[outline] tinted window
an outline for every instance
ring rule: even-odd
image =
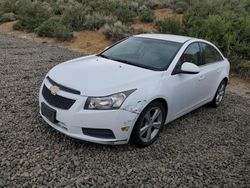
[[[182,62],[180,62],[181,66],[184,62],[189,62],[195,64],[199,66],[201,63],[201,55],[200,48],[198,43],[194,43],[190,45],[189,45],[181,57],[180,61]]]
[[[203,43],[199,44],[201,45],[203,57],[203,64],[207,64],[217,62],[223,60],[223,59],[219,52],[212,46],[208,44]]]
[[[167,68],[170,64],[182,45],[182,43],[173,42],[169,41],[154,39],[145,38],[137,37],[131,37],[119,43],[98,55],[100,56],[120,62],[129,64],[146,68],[156,70],[162,70]]]

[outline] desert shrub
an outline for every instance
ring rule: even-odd
[[[145,6],[144,6],[140,9],[139,16],[140,21],[145,22],[152,22],[154,19],[154,11],[151,9]]]
[[[85,20],[83,24],[84,29],[93,30],[97,30],[101,28],[104,24],[112,24],[116,22],[118,18],[110,16],[105,16],[101,14],[97,13],[95,13],[91,15],[86,15]]]
[[[49,0],[49,3],[52,9],[54,14],[57,15],[61,15],[68,9],[73,7],[77,7],[82,6],[82,4],[75,0],[55,0],[53,1]]]
[[[169,7],[170,3],[171,5],[170,0],[147,0],[149,1],[145,1],[145,4],[151,8],[154,9],[158,9],[165,8]]]
[[[45,9],[52,14],[54,14],[54,13],[53,10],[54,12],[52,5],[51,7],[51,3],[47,2],[42,2],[42,5],[44,9]]]
[[[250,62],[244,62],[246,63],[239,62],[233,66],[231,66],[232,70],[243,78],[249,81],[250,81]]]
[[[1,15],[0,13],[0,23],[8,22],[16,20],[16,18],[15,14],[11,13],[6,13]]]
[[[104,14],[108,13],[107,12],[111,13],[114,12],[117,6],[117,1],[113,0],[90,0],[92,1],[87,1],[83,4],[87,5],[86,4],[90,7],[91,12],[98,12]]]
[[[88,6],[90,9],[89,11],[92,13],[97,12],[104,15],[108,15],[112,14],[112,15],[117,17],[122,23],[129,23],[133,21],[133,17],[137,16],[138,15],[139,5],[140,4],[135,1],[119,0],[94,0],[90,1],[81,1],[86,5],[84,6]]]
[[[224,34],[228,29],[228,26],[226,22],[220,16],[216,15],[209,15],[207,18],[200,23],[200,27],[196,27],[195,30],[195,35],[196,33],[197,37],[201,37],[210,41],[214,41],[219,48],[224,48],[225,41]]]
[[[29,0],[24,0],[19,4],[18,13],[18,22],[14,25],[14,29],[21,30],[25,30],[29,32],[31,32],[33,31],[39,26],[46,20],[51,16],[51,12],[44,7],[42,3],[38,2],[32,2]]]
[[[62,23],[59,18],[56,18],[52,17],[44,22],[35,30],[38,35],[41,36],[57,38],[59,40],[66,40],[70,38],[70,30],[64,25]]]
[[[174,0],[171,2],[171,6],[170,6],[174,11],[174,12],[178,14],[182,14],[189,8],[189,4],[188,4],[187,0]]]
[[[184,16],[184,29],[187,34],[191,36],[202,38],[206,39],[216,44],[222,51],[226,56],[230,58],[237,53],[238,56],[242,58],[250,58],[250,14],[249,10],[250,2],[243,0],[236,1],[230,0],[209,0],[203,0],[199,1],[195,1],[185,13]]]
[[[250,15],[248,16],[239,18],[237,23],[238,27],[237,31],[235,35],[236,40],[235,45],[235,49],[236,53],[243,55],[242,56],[247,58],[250,59]],[[234,27],[233,25],[232,27]]]
[[[99,29],[101,27],[105,24],[105,20],[103,16],[104,15],[99,14],[95,14],[91,15],[87,14],[89,15],[86,15],[85,20],[83,24],[84,29],[95,30]]]
[[[18,1],[14,0],[3,0],[5,1],[1,1],[0,4],[0,11],[5,12],[3,13],[8,13],[12,12],[14,13],[16,12],[18,7],[17,6],[16,2]]]
[[[123,24],[119,21],[113,24],[105,24],[103,28],[102,27],[102,32],[105,36],[106,38],[115,42],[132,34],[134,31],[133,29]]]
[[[179,18],[175,16],[171,16],[173,17],[167,17],[161,20],[157,20],[156,23],[157,30],[161,33],[174,34],[180,34],[184,31],[183,30],[182,24]]]
[[[66,9],[62,16],[62,22],[70,28],[71,30],[78,31],[84,28],[83,22],[84,24],[86,14],[85,9],[85,7],[81,5],[82,6],[73,6]]]
[[[116,10],[115,9],[114,14],[118,19],[119,20],[123,23],[129,23],[133,22],[133,19],[136,15],[137,17],[137,11],[130,8],[129,4],[124,3],[122,4],[120,5],[122,6],[118,6]]]

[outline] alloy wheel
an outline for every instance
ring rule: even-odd
[[[154,139],[160,130],[162,123],[163,119],[163,115],[162,110],[158,107],[154,107],[152,108],[146,112],[143,118],[140,128],[140,137],[143,142],[149,142]]]
[[[216,103],[218,106],[221,102],[224,96],[225,92],[225,85],[226,84],[222,83],[219,88],[217,92],[216,99]]]

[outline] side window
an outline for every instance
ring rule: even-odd
[[[223,60],[223,59],[219,52],[212,46],[208,44],[202,43],[200,43],[202,51],[203,63],[203,64],[207,64],[217,62]]]
[[[180,61],[182,62],[179,62],[181,66],[184,62],[188,62],[193,63],[199,66],[201,63],[201,55],[200,48],[198,43],[194,43],[190,45],[189,45],[181,57]]]

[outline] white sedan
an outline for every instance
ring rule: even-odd
[[[99,54],[77,58],[58,65],[49,71],[42,84],[39,97],[40,113],[44,120],[55,129],[71,137],[92,142],[106,144],[122,144],[130,142],[140,147],[144,147],[153,143],[158,137],[163,125],[174,120],[203,105],[209,103],[216,108],[221,104],[228,81],[230,63],[214,45],[207,41],[189,37],[159,34],[142,34],[127,38],[109,47]]]

